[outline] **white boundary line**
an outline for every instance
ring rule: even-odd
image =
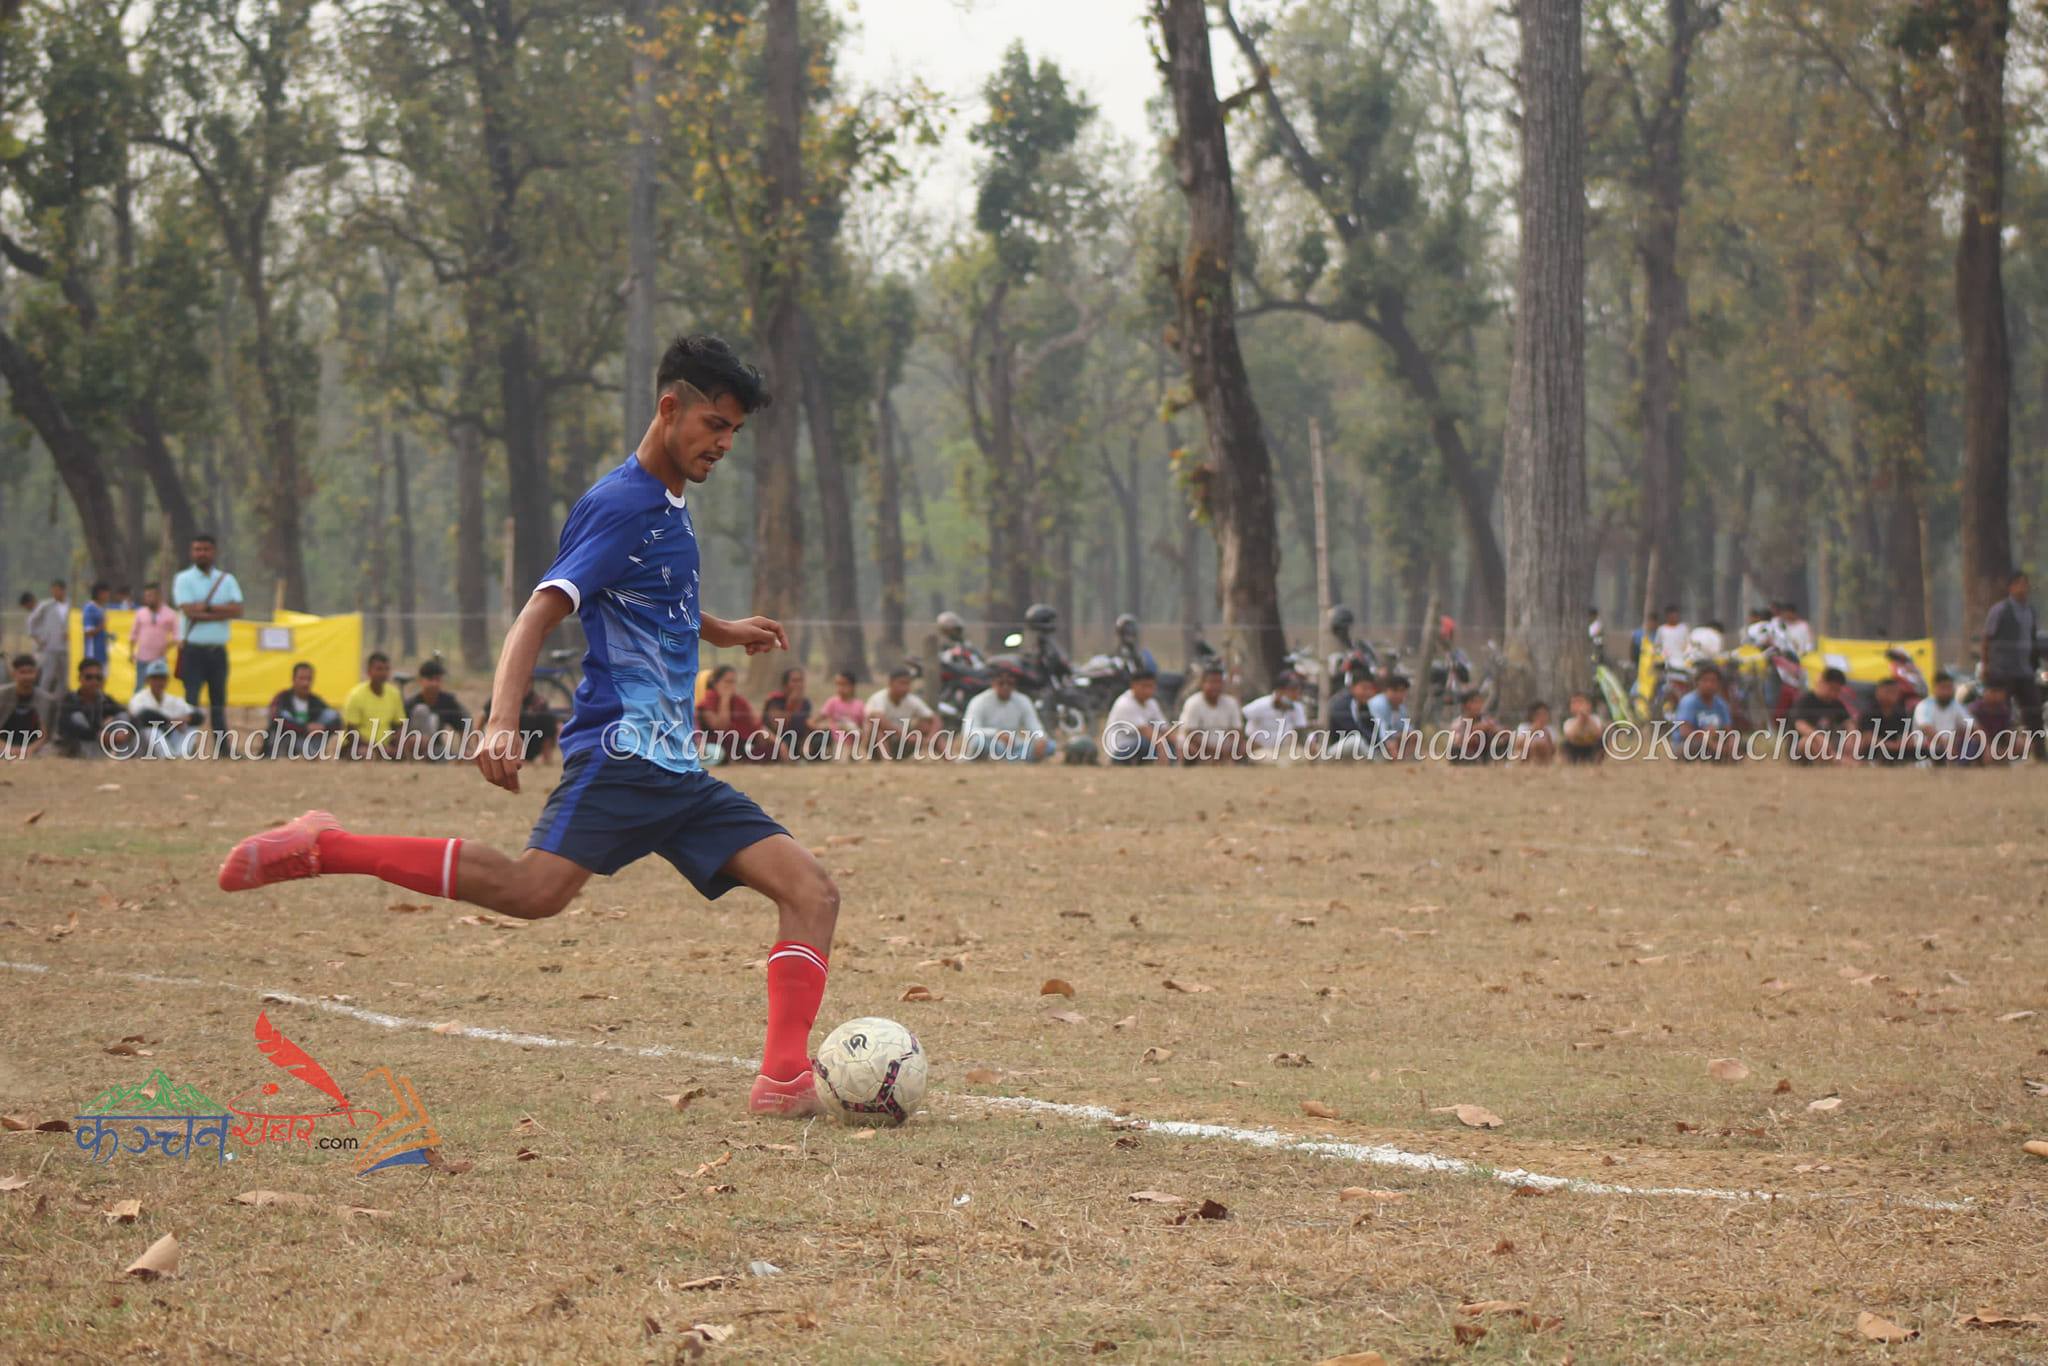
[[[1681,1197],[1730,1201],[1851,1200],[1857,1195],[1789,1194],[1769,1191],[1679,1187],[1634,1187],[1497,1167],[1474,1161],[1411,1151],[1387,1144],[1361,1144],[1329,1138],[1314,1139],[1270,1128],[1247,1128],[1173,1120],[1148,1120],[1147,1131],[1168,1136],[1225,1141],[1278,1151],[1297,1152],[1325,1159],[1399,1168],[1415,1172],[1487,1177],[1505,1184],[1589,1195],[1649,1197]],[[95,976],[155,984],[233,990],[284,1003],[310,1007],[391,1030],[432,1031],[440,1022],[381,1013],[336,1001],[305,998],[292,993],[253,987],[240,983],[123,972],[63,973],[67,976]],[[634,1045],[568,1039],[462,1024],[460,1037],[524,1047],[583,1049],[650,1058],[674,1058],[709,1064],[754,1068],[754,1059],[700,1052],[663,1045]],[[1129,1117],[1105,1107],[1064,1103],[1021,1097],[990,1097],[936,1093],[951,1103],[1095,1122]],[[1975,1209],[1974,1200],[1948,1201],[1886,1193],[1886,1202],[1932,1211],[1955,1212]],[[53,970],[47,965],[0,960],[0,968],[45,975]]]

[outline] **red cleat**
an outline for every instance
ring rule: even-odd
[[[764,1075],[758,1075],[749,1099],[749,1109],[754,1112],[794,1118],[807,1117],[821,1113],[822,1107],[817,1096],[814,1071],[808,1068],[795,1079],[787,1082],[777,1081]]]
[[[318,837],[322,832],[341,828],[329,812],[311,810],[278,827],[247,837],[236,846],[220,868],[218,883],[224,891],[240,891],[283,881],[315,877],[321,873]]]

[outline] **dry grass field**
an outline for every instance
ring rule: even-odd
[[[513,798],[452,767],[27,763],[0,769],[0,1113],[60,1119],[157,1069],[222,1101],[279,1080],[281,1101],[321,1099],[258,1052],[258,1011],[358,1095],[379,1066],[410,1077],[455,1169],[403,1167],[356,1179],[348,1154],[230,1140],[234,1161],[125,1153],[99,1165],[67,1133],[0,1132],[0,1248],[0,1360],[20,1361],[1305,1362],[1376,1350],[1388,1361],[2048,1361],[2048,1325],[1981,1326],[1969,1315],[2048,1315],[2046,1164],[2020,1145],[2048,1133],[2048,890],[2048,770],[1887,772],[1609,765],[1601,772],[1362,767],[1161,771],[854,765],[728,771],[837,871],[845,900],[822,1027],[860,1013],[904,1019],[933,1055],[933,1095],[909,1127],[867,1135],[745,1114],[772,914],[745,891],[708,906],[657,861],[596,882],[564,916],[526,926],[464,922],[469,909],[347,877],[226,897],[212,873],[236,836],[318,804],[358,827],[522,843],[550,776]],[[177,1275],[148,1282],[122,1269],[167,1232],[183,1254]],[[1857,1329],[1866,1313],[1918,1336],[1892,1346]],[[310,1204],[236,1204],[257,1188],[313,1198]],[[1492,1111],[1500,1128],[1465,1127],[1456,1105]]]

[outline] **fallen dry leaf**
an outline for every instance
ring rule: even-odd
[[[1737,1081],[1747,1078],[1751,1072],[1745,1065],[1734,1059],[1721,1058],[1709,1060],[1707,1067],[1711,1075],[1719,1079],[1729,1081]]]
[[[1147,1048],[1141,1058],[1141,1063],[1159,1064],[1169,1060],[1173,1055],[1173,1049],[1154,1046]]]
[[[241,1193],[233,1197],[233,1202],[253,1207],[262,1207],[275,1204],[284,1204],[309,1206],[321,1203],[313,1197],[302,1194],[259,1189]]]
[[[1858,1314],[1855,1324],[1856,1332],[1866,1340],[1889,1343],[1904,1343],[1918,1336],[1917,1330],[1907,1330],[1889,1320],[1869,1311],[1863,1311]]]
[[[2015,1022],[2035,1017],[2039,1012],[2029,1009],[2010,1012],[1997,1017],[1998,1022],[2005,1023]]]
[[[1375,1350],[1356,1353],[1349,1353],[1339,1356],[1325,1359],[1314,1366],[1388,1366],[1386,1359]]]
[[[1826,1113],[1839,1109],[1843,1102],[1840,1097],[1827,1097],[1810,1102],[1807,1107],[1808,1111]]]
[[[1196,994],[1214,991],[1213,987],[1194,981],[1182,982],[1172,979],[1166,979],[1162,985],[1169,990],[1189,994]]]
[[[1070,998],[1076,995],[1075,988],[1069,983],[1061,979],[1054,978],[1045,980],[1039,991],[1039,995],[1059,995]]]
[[[135,1275],[147,1280],[176,1274],[180,1261],[179,1247],[175,1235],[167,1233],[152,1244],[136,1259],[124,1269],[123,1275]]]
[[[25,1189],[29,1183],[29,1179],[13,1175],[0,1177],[0,1192],[10,1192]]]
[[[724,1166],[731,1162],[734,1156],[733,1151],[729,1149],[718,1158],[702,1164],[693,1172],[691,1179],[699,1179],[716,1169]]]
[[[1504,1127],[1504,1121],[1492,1112],[1480,1106],[1471,1104],[1459,1104],[1451,1106],[1432,1107],[1432,1113],[1452,1113],[1463,1124],[1469,1127],[1494,1128]]]
[[[1970,1315],[1957,1319],[1952,1326],[1959,1327],[2003,1328],[2033,1326],[2048,1326],[2048,1316],[2033,1314],[2012,1316],[1985,1309],[1980,1309]]]
[[[1320,1101],[1311,1100],[1301,1102],[1300,1109],[1304,1115],[1311,1117],[1334,1120],[1340,1117],[1335,1109]]]
[[[431,1032],[440,1035],[459,1035],[465,1032],[465,1028],[461,1023],[454,1021],[446,1021],[432,1025]]]
[[[693,1100],[708,1095],[708,1088],[699,1086],[690,1088],[681,1093],[662,1095],[659,1098],[668,1103],[673,1111],[680,1112],[686,1109]]]
[[[139,1199],[130,1198],[116,1201],[103,1212],[103,1216],[113,1222],[131,1223],[141,1215],[142,1207]]]
[[[1131,1202],[1164,1205],[1179,1205],[1187,1203],[1183,1197],[1152,1190],[1133,1193],[1128,1197]]]
[[[0,1128],[9,1131],[27,1131],[36,1128],[36,1122],[32,1114],[8,1114],[0,1116]]]
[[[712,1275],[683,1282],[675,1285],[674,1289],[685,1291],[723,1288],[739,1284],[738,1278],[730,1275]]]
[[[1460,1346],[1471,1346],[1486,1336],[1488,1330],[1475,1324],[1457,1323],[1453,1325],[1453,1340]]]
[[[1345,1187],[1339,1194],[1340,1203],[1346,1202],[1365,1201],[1376,1203],[1400,1203],[1408,1198],[1408,1192],[1359,1187]]]
[[[1514,1302],[1502,1300],[1487,1300],[1459,1305],[1458,1312],[1471,1317],[1479,1317],[1496,1314],[1521,1314],[1526,1312],[1530,1306],[1525,1302]]]
[[[139,1048],[132,1044],[125,1042],[103,1046],[103,1052],[111,1055],[124,1056],[153,1056],[151,1050]]]
[[[986,1068],[974,1068],[967,1072],[964,1079],[971,1084],[990,1084],[1000,1081],[1003,1074],[999,1071]]]
[[[578,999],[583,1000],[615,1000],[619,999],[615,994],[593,993],[581,993]]]
[[[1087,1017],[1077,1012],[1066,1010],[1054,1010],[1046,1013],[1046,1018],[1054,1021],[1072,1024],[1082,1024],[1087,1022]]]
[[[1119,1030],[1129,1028],[1135,1026],[1138,1018],[1134,1015],[1130,1015],[1114,1023],[1112,1028]]]
[[[475,927],[493,927],[498,923],[492,916],[481,914],[470,914],[458,918],[456,924]]]
[[[871,1128],[856,1131],[847,1136],[851,1140],[870,1140],[877,1136],[878,1130]]]
[[[944,997],[931,991],[924,986],[912,984],[899,997],[899,1001],[909,1002],[916,1001],[925,1001],[930,1002],[943,1001]]]
[[[2039,1157],[2048,1158],[2048,1141],[2038,1140],[2030,1140],[2022,1145],[2024,1152]]]
[[[1282,1052],[1271,1055],[1271,1060],[1276,1066],[1291,1067],[1308,1067],[1313,1065],[1308,1055],[1298,1052]]]
[[[45,811],[40,809],[30,813],[21,820],[21,825],[26,826],[31,826],[38,822],[44,815]]]

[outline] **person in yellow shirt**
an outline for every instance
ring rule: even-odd
[[[391,668],[388,656],[377,651],[367,658],[365,680],[354,687],[347,696],[342,711],[343,723],[349,735],[360,738],[360,746],[350,743],[346,751],[362,754],[364,747],[378,756],[389,758],[395,755],[398,741],[405,727],[406,713],[401,692],[391,681]]]

